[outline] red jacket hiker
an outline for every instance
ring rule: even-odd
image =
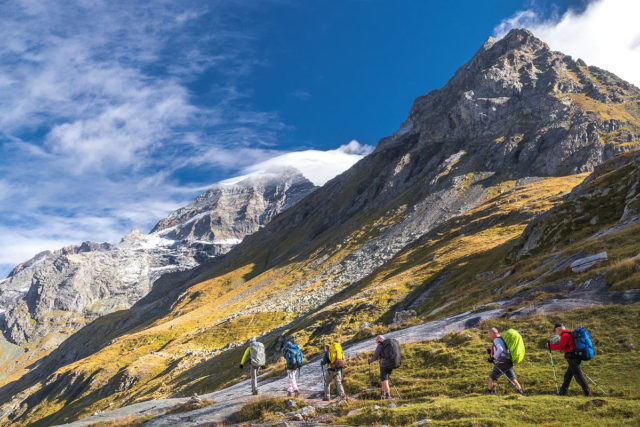
[[[575,350],[575,344],[571,333],[565,330],[562,333],[558,344],[549,343],[549,348],[555,350],[560,351],[564,351],[566,360],[569,360],[570,356],[569,354]]]

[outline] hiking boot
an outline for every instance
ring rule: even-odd
[[[557,394],[560,396],[566,396],[567,394],[567,389],[563,388],[560,388],[560,389]]]
[[[494,394],[494,390],[488,389],[486,389],[484,393],[486,395]]]
[[[380,399],[382,400],[386,400],[390,398],[387,395],[387,393],[383,392],[381,395]]]
[[[293,397],[293,392],[289,391],[287,393],[288,398],[289,397]]]
[[[582,391],[584,392],[584,396],[588,397],[592,397],[593,396],[592,392],[588,389],[586,391]]]
[[[325,396],[321,399],[324,401],[330,401],[330,398],[327,396]]]
[[[296,398],[299,397],[300,394],[298,390],[295,390],[294,393],[294,395]]]

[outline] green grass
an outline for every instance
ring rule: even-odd
[[[392,373],[391,383],[396,386],[402,398],[397,400],[398,407],[393,409],[384,407],[377,411],[371,408],[378,402],[365,400],[354,403],[351,407],[364,407],[363,412],[351,417],[340,416],[335,423],[351,425],[406,425],[427,418],[443,424],[454,425],[584,425],[588,416],[588,423],[608,425],[637,425],[640,420],[640,355],[637,350],[630,350],[629,344],[640,344],[640,304],[625,307],[613,306],[569,312],[562,316],[538,316],[526,319],[488,321],[471,330],[447,335],[441,340],[403,345],[403,366]],[[592,361],[582,363],[584,371],[602,386],[609,396],[600,396],[596,387],[592,385],[593,398],[584,398],[579,387],[573,380],[567,397],[554,396],[555,387],[548,349],[543,345],[549,337],[554,322],[560,320],[570,327],[582,325],[591,331],[597,355]],[[527,350],[525,360],[515,368],[517,377],[527,394],[524,398],[517,395],[505,378],[499,378],[498,395],[483,395],[491,366],[486,361],[486,349],[490,344],[485,330],[494,325],[502,330],[511,327],[518,329],[523,336]],[[343,382],[349,394],[368,394],[368,374],[365,354],[350,362]],[[553,355],[560,380],[567,365],[560,352]],[[372,369],[375,394],[379,391],[376,366]],[[607,401],[601,407],[596,399]]]
[[[292,400],[297,403],[297,407],[293,409],[293,410],[301,408],[308,405],[305,401],[297,398],[272,397],[270,398],[258,398],[244,405],[238,413],[237,418],[239,422],[245,422],[258,419],[264,421],[276,419],[278,417],[273,414],[276,412],[286,413],[292,411],[287,405],[287,401]]]

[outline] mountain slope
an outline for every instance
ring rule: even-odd
[[[238,346],[251,336],[263,333],[271,351],[276,350],[280,333],[292,333],[312,354],[327,337],[350,339],[360,334],[383,329],[394,309],[415,306],[423,318],[436,318],[518,295],[514,287],[491,293],[503,283],[520,280],[526,275],[526,259],[515,269],[500,264],[532,217],[552,206],[599,163],[637,146],[640,90],[610,74],[552,50],[525,30],[514,30],[500,41],[488,40],[473,58],[455,74],[446,86],[416,100],[406,121],[395,135],[381,140],[373,153],[250,236],[213,266],[203,265],[201,277],[178,278],[168,283],[178,300],[157,294],[157,318],[132,321],[146,306],[94,322],[87,330],[109,332],[78,360],[39,366],[39,370],[0,389],[2,401],[13,399],[2,411],[13,420],[50,422],[74,419],[110,405],[118,406],[151,398],[216,389],[238,376],[229,369],[237,362]]]
[[[256,231],[265,225],[278,213],[292,206],[315,189],[314,185],[295,169],[282,169],[251,176],[235,184],[219,184],[197,197],[192,203],[162,219],[150,234],[143,234],[136,230],[126,236],[117,244],[97,244],[89,242],[52,252],[45,252],[16,267],[0,288],[1,325],[3,334],[13,343],[41,350],[53,348],[78,329],[100,316],[130,307],[150,292],[154,285],[162,276],[192,269],[227,252],[247,235]]]

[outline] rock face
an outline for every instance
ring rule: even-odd
[[[200,195],[189,205],[174,212],[158,223],[150,234],[133,231],[116,244],[86,242],[78,246],[67,247],[53,252],[45,252],[16,267],[0,285],[0,324],[7,339],[16,344],[25,344],[48,335],[46,346],[54,346],[76,329],[102,315],[130,307],[150,291],[155,281],[164,274],[194,268],[202,262],[227,252],[244,238],[269,222],[274,216],[293,205],[315,189],[314,185],[293,168],[253,176],[234,184],[220,184]]]
[[[270,221],[276,215],[292,206],[313,190],[314,186],[296,170],[290,168],[266,173],[245,179],[239,184],[220,184],[200,195],[190,204],[174,212],[155,226],[152,232],[174,240],[186,239],[192,241],[203,240],[207,242],[218,242],[222,244],[238,244],[245,236],[255,232]]]
[[[307,237],[286,253],[270,258],[270,266],[301,252],[315,241],[329,242],[334,248],[319,255],[312,277],[292,284],[288,290],[267,302],[245,307],[242,314],[265,310],[306,311],[319,307],[346,284],[357,282],[388,261],[402,249],[442,223],[477,206],[486,199],[489,187],[508,181],[521,185],[546,176],[564,176],[593,170],[595,166],[619,153],[638,147],[640,136],[640,90],[610,73],[550,49],[526,30],[513,30],[500,40],[489,39],[469,62],[461,67],[444,87],[416,99],[407,119],[393,136],[381,139],[374,152],[315,192],[262,232],[255,235],[243,247],[265,245],[284,233],[303,234]],[[360,239],[365,241],[343,259],[325,262],[332,250],[353,244],[349,235],[374,222],[381,225]]]
[[[594,230],[593,239],[631,227],[640,222],[640,206],[638,202],[640,193],[640,151],[633,151],[619,156],[598,166],[592,174],[566,196],[563,204],[549,211],[529,224],[509,256],[513,261],[544,250],[548,251],[557,244],[570,242],[576,232]],[[594,266],[599,258],[592,263],[588,263],[584,266]],[[573,262],[587,255],[583,254]],[[601,258],[607,259],[605,254]],[[598,217],[598,221],[592,220]]]

